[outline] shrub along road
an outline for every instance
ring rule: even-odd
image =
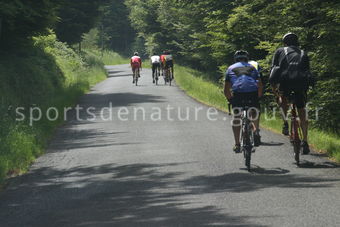
[[[67,124],[58,129],[46,153],[35,162],[27,174],[10,180],[7,189],[0,194],[0,226],[206,226],[210,225],[271,226],[339,226],[340,214],[340,168],[317,154],[302,157],[303,163],[301,168],[295,167],[291,153],[292,149],[287,138],[262,129],[262,138],[264,145],[258,148],[253,158],[253,172],[249,173],[245,170],[242,155],[232,153],[233,139],[230,126],[230,117],[224,113],[217,113],[189,98],[176,86],[152,85],[150,69],[143,69],[138,88],[133,85],[130,69],[127,65],[107,67],[110,77],[91,89],[91,92],[81,98],[79,105],[83,108],[93,107],[89,112],[81,111],[77,120],[76,111],[69,112]],[[190,120],[185,120],[188,111]],[[209,121],[207,112],[211,113]],[[146,120],[142,120],[144,112]]]

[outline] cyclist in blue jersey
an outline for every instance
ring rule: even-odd
[[[235,145],[233,149],[234,153],[240,153],[240,133],[241,127],[240,118],[241,108],[246,106],[252,108],[251,114],[254,121],[255,128],[254,137],[254,146],[260,146],[259,121],[259,115],[260,111],[259,106],[259,99],[262,95],[263,89],[263,85],[261,79],[260,73],[252,64],[248,63],[249,55],[247,51],[241,50],[237,50],[234,55],[234,59],[236,63],[230,66],[226,72],[225,81],[224,93],[229,102],[231,103],[233,108],[234,118],[232,123],[232,127],[235,141]]]

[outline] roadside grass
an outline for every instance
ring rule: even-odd
[[[94,49],[88,50],[84,50],[80,56],[73,50],[63,43],[57,41],[54,33],[46,36],[35,37],[31,44],[14,52],[5,54],[0,56],[0,89],[1,93],[0,104],[0,183],[2,183],[6,177],[19,174],[27,170],[32,161],[37,157],[42,154],[56,127],[62,123],[64,118],[63,113],[63,107],[72,107],[77,101],[80,96],[88,91],[91,86],[106,78],[105,64],[117,64],[126,63],[126,61],[116,53],[105,51],[102,56],[97,54],[101,52]],[[29,108],[39,107],[44,114],[49,107],[54,107],[58,109],[59,115],[55,121],[51,121],[44,115],[41,120],[36,122],[31,127],[28,117],[30,113]],[[15,120],[18,116],[14,110],[18,107],[24,107],[22,112],[25,116],[25,119],[21,121]]]
[[[212,106],[224,112],[228,112],[227,107],[227,102],[222,92],[222,88],[215,83],[207,79],[207,75],[203,73],[197,71],[186,67],[180,66],[176,66],[175,71],[175,76],[177,85],[182,89],[190,96],[195,99],[207,105]],[[340,162],[340,136],[332,134],[333,133],[324,132],[315,128],[310,128],[309,133],[309,142],[312,147],[317,151],[321,153],[327,153],[331,159],[335,161]],[[269,118],[265,118],[263,113],[261,116],[261,126],[270,130],[277,133],[281,133],[282,121],[278,115],[276,119],[272,120]]]
[[[112,65],[127,64],[131,63],[129,59],[122,56],[117,53],[111,51],[105,50],[102,52],[101,50],[95,49],[88,49],[84,52],[89,56],[96,59],[100,59],[100,62],[104,64],[105,65]]]
[[[174,73],[176,82],[188,95],[197,100],[205,104],[213,106],[223,111],[227,111],[227,105],[226,100],[222,92],[221,88],[217,87],[219,86],[208,80],[204,79],[204,74],[194,70],[181,66],[176,65]]]

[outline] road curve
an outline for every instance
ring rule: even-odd
[[[245,170],[242,155],[234,154],[231,150],[233,139],[230,126],[230,117],[200,104],[188,97],[176,86],[152,85],[150,69],[143,69],[141,78],[137,87],[132,84],[131,72],[127,65],[108,66],[108,79],[94,86],[91,91],[80,99],[79,107],[90,112],[80,111],[78,118],[76,110],[69,111],[67,123],[58,129],[45,154],[34,163],[27,174],[10,180],[7,188],[0,195],[0,226],[30,226],[34,227],[57,226],[231,226],[340,226],[340,167],[315,153],[302,157],[303,163],[301,169],[295,166],[287,138],[265,130],[261,131],[264,145],[258,148],[253,157],[252,163],[253,172],[249,173]]]

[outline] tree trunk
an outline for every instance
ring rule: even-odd
[[[81,42],[79,42],[79,54],[81,54],[82,46],[81,47]]]

